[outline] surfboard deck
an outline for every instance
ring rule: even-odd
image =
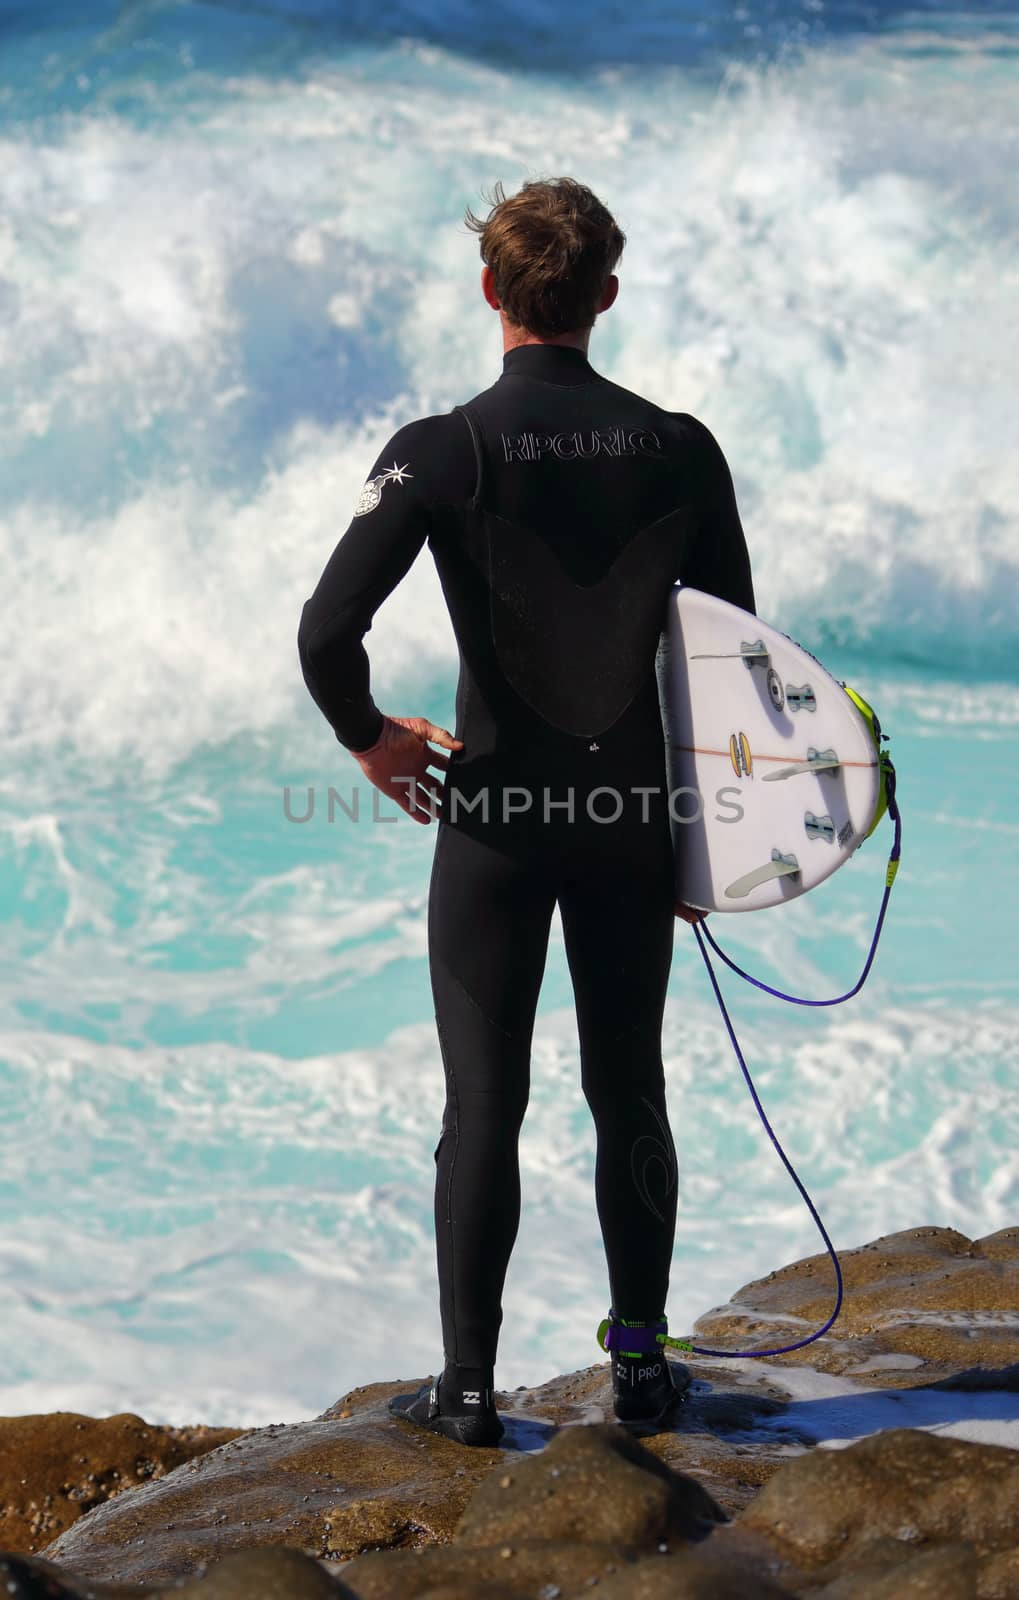
[[[795,898],[825,880],[855,852],[870,827],[879,794],[879,758],[867,723],[841,684],[807,650],[760,618],[701,591],[677,585],[671,593],[657,661],[669,785],[678,900],[703,911],[753,911]]]

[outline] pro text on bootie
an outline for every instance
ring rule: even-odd
[[[665,1316],[654,1322],[622,1320],[610,1309],[607,1321],[600,1326],[599,1339],[601,1347],[609,1351],[611,1359],[614,1412],[620,1422],[647,1425],[666,1425],[673,1412],[685,1400],[691,1381],[689,1369],[681,1363],[669,1361],[658,1337],[669,1332]]]

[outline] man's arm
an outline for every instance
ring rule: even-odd
[[[693,418],[684,417],[684,421],[695,425],[699,459],[698,534],[681,576],[684,583],[756,614],[756,607],[748,551],[737,507],[732,477],[721,448],[708,429]]]
[[[680,576],[683,583],[757,614],[746,542],[739,516],[731,474],[721,448],[708,429],[694,418],[684,415],[683,421],[693,427],[698,458],[697,479],[698,528],[695,541]],[[707,914],[676,901],[675,914],[690,924],[701,923]]]
[[[334,550],[314,592],[303,607],[297,640],[302,673],[311,695],[331,725],[339,742],[354,752],[370,749],[379,739],[385,719],[372,699],[368,658],[362,642],[377,609],[408,571],[429,533],[429,501],[426,466],[436,447],[425,442],[431,417],[400,428],[381,452],[359,497],[351,523]]]

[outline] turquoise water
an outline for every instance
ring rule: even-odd
[[[731,459],[762,611],[871,699],[891,735],[905,825],[903,861],[877,965],[863,996],[839,1012],[796,1013],[724,979],[736,1023],[774,1123],[840,1246],[929,1221],[978,1235],[1014,1222],[1019,730],[1014,226],[1016,11],[967,16],[940,6],[670,6],[625,23],[595,7],[540,32],[526,6],[483,20],[475,7],[351,10],[342,28],[309,3],[265,6],[1,7],[0,168],[0,497],[5,655],[0,684],[0,1102],[9,1136],[0,1182],[0,1260],[6,1308],[0,1399],[4,1411],[135,1409],[153,1420],[255,1423],[309,1415],[358,1382],[433,1371],[441,1358],[430,1212],[443,1079],[431,1019],[424,930],[432,829],[327,815],[328,786],[347,797],[358,773],[305,693],[296,658],[296,623],[381,444],[400,423],[469,396],[500,371],[498,335],[476,289],[477,249],[458,219],[495,179],[572,170],[603,193],[629,235],[618,304],[596,329],[590,356],[606,375],[707,421]],[[664,1041],[682,1190],[670,1312],[676,1329],[761,1272],[816,1248],[811,1222],[761,1132],[712,1004],[693,936],[679,928]],[[522,1157],[525,1214],[509,1277],[497,1382],[509,1387],[591,1362],[607,1292],[593,1203],[594,1136],[581,1092],[568,976],[556,921],[542,996]],[[888,825],[816,893],[760,917],[713,918],[715,937],[763,978],[815,997],[849,986],[866,954],[890,840]],[[392,712],[452,721],[456,652],[426,551],[368,635],[377,697]]]

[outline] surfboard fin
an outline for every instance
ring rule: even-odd
[[[743,898],[752,890],[762,884],[777,878],[798,873],[801,869],[794,854],[785,855],[773,848],[771,860],[736,880],[725,889],[726,898]]]
[[[796,762],[764,775],[763,781],[779,781],[807,772],[837,770],[841,764],[834,750],[829,749],[825,751],[808,750],[807,760]]]
[[[739,652],[706,653],[692,654],[689,659],[694,660],[711,659],[715,660],[730,659],[742,659],[750,670],[757,663],[768,664],[770,660],[770,654],[762,639],[752,643],[742,642]]]

